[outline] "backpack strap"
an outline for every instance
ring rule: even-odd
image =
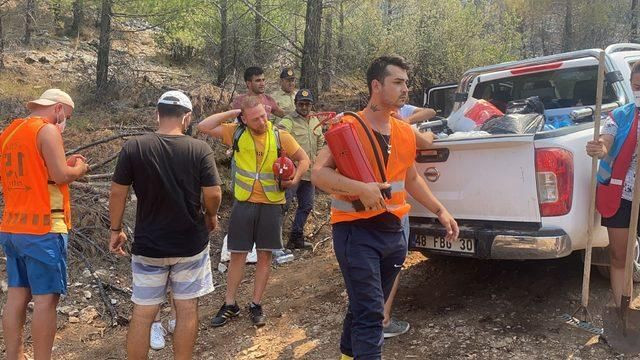
[[[241,136],[246,129],[246,127],[243,123],[239,123],[238,127],[235,130],[233,134],[232,143],[232,148],[234,152],[238,152],[239,150],[239,145],[238,147],[239,140]]]
[[[282,149],[280,137],[279,130],[278,128],[274,126],[273,128],[274,134],[276,141],[277,152],[278,156],[281,156],[281,153]]]

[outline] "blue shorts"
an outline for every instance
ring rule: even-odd
[[[0,241],[7,258],[6,263],[9,287],[17,287],[30,288],[32,295],[59,294],[66,294],[67,288],[67,248],[68,234],[51,233],[43,235],[0,233]]]

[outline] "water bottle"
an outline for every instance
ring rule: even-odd
[[[293,261],[294,260],[294,256],[292,253],[288,254],[285,253],[285,254],[278,256],[274,258],[274,262],[279,265],[282,264]]]

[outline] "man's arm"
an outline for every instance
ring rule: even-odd
[[[222,195],[221,186],[208,186],[206,187],[202,187],[204,208],[205,208],[205,217],[209,232],[213,230],[217,227],[217,213],[221,203]]]
[[[418,108],[414,109],[413,113],[405,119],[403,120],[411,124],[426,121],[432,118],[436,115],[436,111],[432,109],[428,108],[424,108],[416,107]]]
[[[411,196],[422,205],[437,216],[442,225],[447,229],[447,234],[446,239],[449,241],[455,240],[459,234],[459,229],[457,223],[451,215],[446,209],[432,193],[424,179],[418,175],[415,165],[412,165],[407,171],[405,182],[405,188],[407,192]]]
[[[384,209],[386,206],[380,190],[388,188],[390,184],[374,183],[365,183],[348,178],[335,171],[336,166],[328,147],[324,147],[318,154],[317,158],[312,170],[312,183],[325,192],[336,195],[357,196],[363,204],[367,210],[373,210]]]
[[[125,255],[124,248],[123,248],[127,238],[122,228],[122,223],[129,186],[112,182],[109,200],[110,222],[110,234],[111,232],[109,247],[110,251],[118,255]]]
[[[286,115],[285,111],[281,109],[275,100],[274,100],[272,105],[271,112],[271,113],[280,118],[284,118]]]
[[[241,113],[241,109],[234,109],[225,112],[214,114],[206,118],[200,122],[197,126],[198,131],[206,134],[212,137],[220,139],[223,137],[223,131],[222,124],[231,120],[237,117]]]
[[[58,129],[50,124],[46,124],[39,132],[37,136],[37,140],[40,151],[44,159],[51,180],[58,184],[68,184],[83,176],[89,170],[89,166],[85,162],[83,157],[74,157],[75,161],[70,161],[73,165],[69,166],[65,157],[63,143],[61,135]]]
[[[416,145],[417,149],[423,149],[430,148],[433,143],[434,139],[435,138],[433,133],[429,131],[427,132],[420,132],[416,127],[412,127],[412,129],[415,135],[416,141]]]

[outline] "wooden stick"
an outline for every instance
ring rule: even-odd
[[[91,166],[90,164],[89,171],[93,171],[102,167],[119,157],[119,153],[116,153],[114,154],[105,160],[97,164],[93,164]]]
[[[72,247],[68,248],[81,259],[84,263],[86,267],[90,272],[93,279],[98,286],[100,296],[105,306],[109,312],[111,319],[111,326],[121,325],[123,326],[128,324],[128,320],[125,318],[119,315],[117,311],[111,302],[111,299],[107,295],[104,288],[104,284],[102,282],[94,273],[93,267],[87,258],[79,251]]]
[[[104,143],[115,140],[121,138],[133,136],[137,136],[146,134],[146,132],[137,132],[133,133],[128,133],[120,134],[109,137],[90,143],[71,150],[66,152],[65,156],[68,156],[77,153],[82,150]]]
[[[590,199],[588,217],[588,232],[587,243],[585,251],[582,291],[582,306],[586,309],[588,305],[589,297],[590,276],[593,240],[595,228],[595,207],[597,183],[596,177],[598,168],[598,159],[593,156],[592,161],[590,191]],[[602,105],[605,65],[605,52],[601,51],[599,55],[599,59],[597,82],[596,103],[594,117],[594,131],[593,140],[598,141],[600,134],[600,128],[602,109]]]

